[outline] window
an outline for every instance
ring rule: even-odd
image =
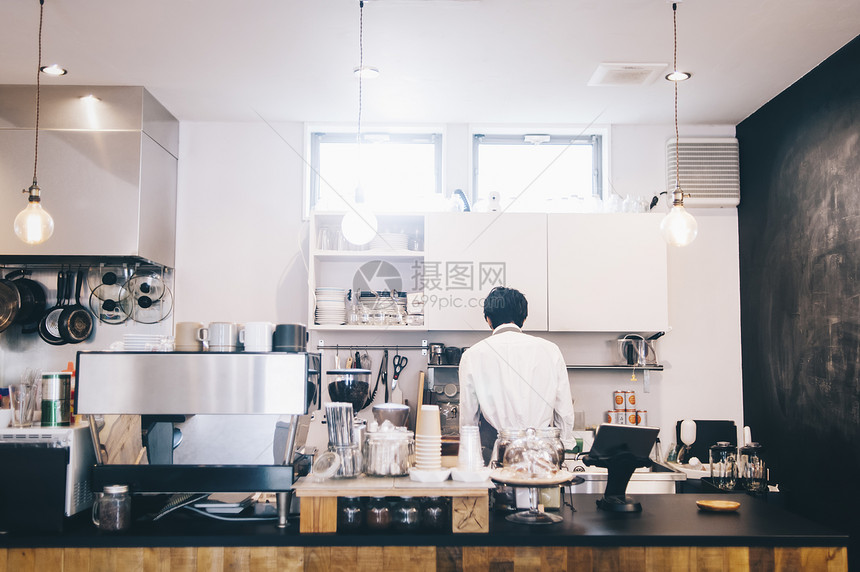
[[[374,212],[418,212],[423,210],[426,204],[441,197],[442,133],[416,134],[390,133],[363,133],[361,145],[357,144],[356,133],[331,133],[315,132],[310,135],[311,150],[310,199],[308,203],[311,211],[345,211],[349,201],[361,200]]]
[[[473,196],[477,210],[486,210],[491,200],[498,201],[498,208],[516,212],[576,212],[589,210],[587,204],[595,199],[602,199],[602,135],[563,136],[555,135],[493,135],[476,134],[473,138]]]

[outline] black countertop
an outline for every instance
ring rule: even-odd
[[[135,522],[130,530],[122,533],[107,533],[96,530],[86,512],[67,519],[62,533],[0,533],[0,548],[70,547],[223,546],[337,546],[357,545],[380,546],[734,546],[846,546],[849,535],[835,532],[765,501],[745,495],[637,495],[644,511],[631,514],[614,514],[597,510],[595,501],[601,495],[577,494],[572,496],[575,511],[565,506],[560,513],[565,519],[559,524],[530,526],[511,523],[504,519],[504,513],[491,512],[491,528],[488,534],[365,533],[345,534],[299,534],[297,519],[291,519],[289,528],[278,530],[273,522],[222,522],[181,510],[166,516],[158,522]],[[742,507],[735,513],[709,513],[698,510],[694,501],[704,498],[739,501]]]

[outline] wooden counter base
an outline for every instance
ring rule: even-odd
[[[214,572],[244,570],[262,571],[363,570],[378,572],[382,570],[438,571],[531,570],[564,571],[621,570],[625,572],[682,570],[737,571],[847,571],[847,549],[843,547],[593,547],[584,546],[568,547],[395,546],[308,546],[303,547],[200,547],[104,548],[72,548],[0,549],[0,572],[82,572],[121,570],[125,572],[206,570]]]

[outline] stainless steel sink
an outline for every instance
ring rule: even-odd
[[[686,480],[686,475],[682,472],[661,464],[655,463],[648,469],[639,469],[632,475],[627,487],[627,493],[634,494],[675,494],[682,481]],[[609,472],[604,468],[586,466],[582,461],[568,460],[566,466],[576,474],[584,478],[586,482],[570,487],[571,493],[604,493]]]

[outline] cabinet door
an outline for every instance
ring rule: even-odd
[[[597,331],[630,332],[664,331],[668,325],[667,264],[667,247],[658,230],[663,214],[548,214],[548,261],[549,329],[553,331]]]
[[[483,317],[483,299],[493,286],[503,285],[520,290],[527,297],[529,314],[524,326],[526,330],[547,331],[547,259],[546,214],[492,212],[488,213],[432,213],[427,215],[426,222],[424,281],[426,297],[425,320],[428,330],[470,330],[487,331],[488,327]]]

